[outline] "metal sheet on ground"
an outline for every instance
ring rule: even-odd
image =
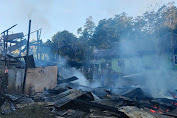
[[[80,91],[73,89],[69,89],[71,90],[68,90],[56,96],[55,106],[59,108],[59,107],[63,106],[63,105],[68,103],[73,100],[79,97],[85,93],[85,92]]]

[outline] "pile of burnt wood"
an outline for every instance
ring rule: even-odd
[[[94,117],[105,118],[103,117],[120,118],[173,118],[177,117],[177,100],[173,99],[161,98],[155,98],[149,97],[145,95],[141,88],[137,88],[126,93],[121,95],[116,94],[103,88],[98,88],[90,89],[83,86],[78,88],[78,86],[71,84],[63,85],[65,84],[59,84],[58,87],[51,90],[46,90],[42,93],[35,93],[34,95],[26,96],[11,94],[5,94],[0,96],[1,101],[0,106],[1,104],[1,113],[8,113],[15,112],[16,109],[19,109],[29,105],[36,104],[43,105],[47,108],[51,110],[52,113],[56,116],[69,118],[78,117]]]

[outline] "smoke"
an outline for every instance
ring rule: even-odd
[[[162,54],[161,59],[158,60],[160,61],[158,66],[160,67],[157,69],[151,70],[150,72],[150,70],[145,73],[144,76],[146,79],[145,83],[145,87],[148,88],[149,92],[151,92],[152,96],[155,97],[168,97],[169,95],[169,91],[171,91],[171,92],[175,90],[176,88],[177,90],[176,84],[177,86],[177,81],[176,83],[177,78],[177,74],[173,69],[173,62],[172,62],[169,60],[168,60],[167,56],[170,57],[171,55],[166,55],[164,54],[166,53]]]
[[[89,86],[89,82],[86,78],[83,73],[79,70],[73,67],[70,67],[67,62],[68,62],[66,58],[65,58],[60,55],[53,53],[52,49],[47,47],[42,47],[42,51],[46,53],[47,53],[47,57],[48,57],[50,58],[45,58],[45,61],[43,56],[42,58],[44,59],[39,61],[35,60],[36,65],[39,67],[44,66],[42,67],[53,65],[57,65],[58,69],[58,73],[61,78],[64,79],[65,79],[75,76],[79,79],[73,82],[79,85],[86,86],[88,87]]]
[[[74,83],[80,85],[85,86],[89,86],[89,81],[85,78],[84,74],[80,72],[80,71],[73,67],[70,67],[66,64],[65,64],[61,67],[62,66],[58,67],[61,69],[59,70],[62,78],[65,79],[75,76],[79,79],[77,80],[75,80]]]
[[[145,78],[146,76],[146,80],[147,79],[145,84],[146,88],[151,94],[154,97],[168,97],[169,95],[168,91],[172,91],[171,92],[175,90],[176,88],[176,83],[177,85],[176,80],[177,74],[175,72],[167,70],[157,70],[155,71],[146,73]]]
[[[153,41],[155,40],[159,40],[155,38],[157,36],[151,37],[146,36],[144,39],[135,40],[135,37],[131,36],[131,39],[126,39],[123,35],[122,38],[120,42],[119,43],[119,47],[115,50],[119,50],[120,58],[125,61],[124,66],[124,67],[122,71],[124,75],[122,79],[119,79],[117,83],[117,87],[122,87],[126,86],[126,87],[130,86],[133,87],[137,86],[141,86],[142,89],[148,93],[149,93],[154,97],[165,97],[169,96],[169,91],[174,91],[177,87],[176,88],[177,82],[177,74],[173,69],[173,60],[172,53],[169,51],[170,47],[163,48],[169,43],[168,37],[167,39],[165,39],[165,43],[162,45],[157,44],[158,41]],[[164,32],[165,35],[169,32]],[[164,40],[163,38],[160,38],[160,40]]]
[[[82,73],[78,70],[75,68],[70,68],[71,72],[72,72],[72,76],[75,76],[79,79],[74,82],[76,83],[80,84],[78,85],[89,86],[89,82],[83,74],[84,73]]]
[[[50,20],[50,14],[52,13],[53,7],[53,1],[49,0],[16,0],[14,1],[8,0],[5,1],[4,0],[2,5],[5,9],[4,5],[5,7],[6,5],[6,9],[9,5],[10,9],[6,10],[4,19],[7,19],[7,23],[3,23],[10,26],[14,24],[18,24],[17,30],[15,30],[16,32],[21,31],[19,32],[23,31],[25,35],[26,33],[27,35],[28,24],[28,20],[30,19],[32,20],[32,24],[31,31],[33,31],[42,28],[42,39],[44,35],[46,38],[51,38],[51,37],[46,37],[46,35],[48,36],[48,34],[47,33],[53,30],[54,28]],[[36,35],[33,35],[32,33],[31,38],[36,39]],[[9,20],[9,19],[13,19],[14,20]]]

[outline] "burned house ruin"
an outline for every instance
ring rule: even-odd
[[[99,10],[95,9],[100,4],[97,0],[94,7],[90,7],[90,2],[84,1],[85,5],[82,9],[78,9],[75,5],[80,5],[80,2],[72,2],[71,6],[67,4],[71,9],[59,6],[62,3],[57,1],[51,1],[57,4],[49,6],[51,2],[29,1],[29,6],[32,5],[28,10],[25,5],[18,8],[25,8],[25,10],[20,9],[20,13],[26,10],[35,13],[34,17],[29,14],[28,34],[26,34],[24,28],[21,32],[20,24],[24,25],[23,22],[12,21],[18,23],[0,33],[0,117],[17,118],[40,118],[131,118],[177,118],[177,26],[177,8],[175,2],[164,5],[160,5],[152,10],[149,10],[140,16],[131,16],[124,12],[116,15],[112,18],[105,18],[107,11],[107,7],[100,7],[102,13],[98,15]],[[75,16],[82,18],[83,13],[87,14],[83,8],[88,6],[91,8],[88,12],[95,12],[97,17],[89,16],[86,20],[84,26],[77,29],[77,35],[66,30],[63,23],[61,21],[64,17],[61,12],[58,18],[59,11],[64,9],[63,14],[72,16],[73,18],[68,17],[68,29],[72,29],[72,21],[76,26],[79,21],[73,22]],[[128,8],[132,6],[135,2],[129,1],[128,7],[125,7],[125,11],[132,10]],[[115,7],[111,0],[111,9],[108,10],[109,17]],[[93,21],[102,15],[105,17],[95,24]],[[72,15],[71,12],[75,13],[84,12],[80,15]],[[110,5],[104,1],[101,1],[101,4]],[[47,38],[46,34],[50,34],[50,38]],[[64,31],[59,31],[60,28],[64,28]],[[57,33],[51,35],[56,29]],[[56,22],[50,26],[50,22]],[[45,10],[41,9],[44,4]],[[115,4],[117,8],[119,5],[121,11],[119,4]],[[36,9],[32,7],[38,5]],[[80,11],[75,12],[75,8]],[[20,1],[16,1],[14,5]],[[17,30],[14,28],[20,28]]]

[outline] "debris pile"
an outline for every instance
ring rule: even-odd
[[[103,118],[153,118],[173,118],[177,117],[177,90],[169,91],[169,95],[171,96],[171,99],[165,98],[154,98],[148,95],[140,88],[136,88],[129,91],[129,88],[125,87],[119,88],[110,88],[113,89],[118,89],[111,91],[107,89],[111,86],[114,86],[115,81],[118,76],[116,72],[109,72],[107,69],[103,74],[98,74],[96,78],[100,78],[100,82],[103,87],[96,87],[94,88],[87,84],[79,85],[82,77],[76,76],[74,74],[74,69],[70,72],[66,71],[66,68],[61,68],[59,63],[47,62],[51,64],[45,64],[45,67],[40,65],[45,60],[38,59],[42,57],[39,49],[42,49],[39,43],[40,39],[39,31],[37,29],[37,42],[32,42],[37,45],[37,57],[36,61],[39,65],[36,67],[35,61],[33,55],[29,55],[29,45],[31,21],[30,19],[29,23],[29,27],[28,40],[24,39],[22,40],[24,37],[23,33],[8,35],[8,29],[3,32],[4,35],[3,38],[4,49],[2,55],[0,55],[0,63],[2,63],[0,69],[0,76],[2,76],[0,79],[0,113],[1,111],[0,117],[26,118],[27,117],[36,118],[34,117],[50,118],[61,117],[68,118],[96,118],[94,117]],[[88,73],[86,73],[90,84],[94,84],[93,74],[90,67],[88,69]],[[19,49],[20,49],[20,55],[16,57],[9,55],[10,50]],[[74,61],[70,61],[67,63],[73,67],[79,67],[82,65]],[[120,77],[127,78],[135,77],[138,75],[136,74],[124,76],[120,73]],[[65,42],[63,42],[68,49],[74,54],[74,50]],[[71,72],[72,77],[64,77],[60,75],[70,75]],[[22,56],[21,53],[26,51],[26,56]],[[13,45],[8,45],[8,41],[10,43],[16,43]],[[21,49],[25,43],[27,43],[25,48]],[[104,66],[108,69],[109,63]],[[20,38],[20,42],[16,40]],[[120,92],[112,92],[114,91],[122,91]],[[124,65],[123,62],[119,65]],[[57,70],[60,68],[62,70]]]
[[[42,92],[36,92],[35,94],[29,95],[5,94],[1,95],[1,117],[11,117],[11,115],[19,115],[28,114],[26,111],[31,112],[35,111],[33,114],[35,118],[35,113],[44,115],[40,117],[62,117],[71,118],[84,117],[89,118],[96,117],[105,118],[103,117],[120,118],[172,118],[177,117],[177,100],[173,99],[161,98],[153,98],[145,95],[141,88],[137,88],[129,92],[120,95],[112,92],[103,88],[85,89],[79,89],[71,87],[69,83],[66,83],[65,87],[62,86],[62,83],[53,89],[47,89]],[[62,81],[67,82],[70,80],[77,80],[76,76]],[[46,112],[48,114],[45,116]],[[42,111],[47,111],[45,112]]]

